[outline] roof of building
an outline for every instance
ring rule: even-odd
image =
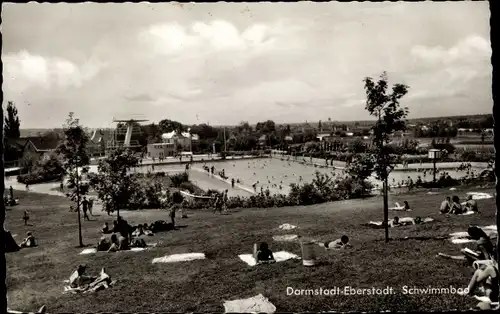
[[[22,138],[32,143],[36,149],[36,150],[41,151],[48,151],[56,149],[59,143],[59,140],[54,138],[50,138],[38,137],[34,136],[32,137],[28,137]]]
[[[199,140],[199,136],[196,134],[191,134],[188,132],[181,132],[171,131],[173,132],[165,133],[164,133],[161,135],[162,139],[169,139],[176,138],[180,139],[185,138],[192,138],[192,140]]]

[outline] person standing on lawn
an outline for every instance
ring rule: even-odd
[[[222,208],[225,213],[227,211],[228,195],[228,190],[226,189],[223,195],[223,203]]]
[[[174,204],[171,208],[169,213],[171,221],[172,227],[173,228],[175,229],[175,213],[178,206],[177,204]]]
[[[27,223],[30,217],[29,218],[29,214],[28,211],[25,210],[23,214],[24,225],[27,226]]]
[[[88,209],[91,216],[93,216],[92,210],[93,208],[94,199],[92,198],[91,197],[88,201]]]
[[[89,217],[87,213],[89,205],[89,203],[85,196],[82,202],[82,208],[84,216],[84,220],[86,220],[90,221]]]

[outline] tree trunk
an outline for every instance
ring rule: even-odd
[[[78,222],[79,242],[79,246],[82,247],[84,246],[82,236],[81,218],[80,209],[80,198],[79,183],[79,179],[78,168],[76,168],[76,174],[77,194],[77,208]]]
[[[389,242],[389,230],[388,215],[389,217],[388,208],[388,181],[387,177],[386,177],[383,182],[383,194],[384,214],[385,234],[385,242]]]
[[[4,120],[3,103],[2,106],[0,116],[0,135],[1,133],[0,154],[0,190],[2,197],[0,211],[0,222],[2,226],[1,234],[3,241],[1,242],[5,242],[6,235],[4,225],[5,224],[6,210],[3,198],[4,193],[5,189],[5,175],[4,166],[5,168],[4,159]],[[2,299],[3,309],[0,309],[1,312],[7,313],[7,297],[6,274],[6,268],[2,266],[1,273],[1,282],[2,287],[5,292],[1,297]],[[6,260],[5,251],[2,255],[0,264],[6,265]]]

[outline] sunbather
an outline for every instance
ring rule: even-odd
[[[110,231],[109,226],[107,222],[105,222],[102,229],[102,233],[105,234],[111,233],[111,229]]]
[[[145,235],[144,228],[143,230],[143,225],[141,224],[140,223],[137,227],[137,228],[132,234],[133,237],[138,237],[142,235]]]
[[[259,249],[256,253],[256,262],[259,264],[272,263],[276,262],[273,255],[272,251],[269,248],[267,243],[266,242],[262,242],[259,247]]]
[[[479,286],[483,287],[485,296],[493,302],[498,302],[499,288],[499,277],[498,264],[495,260],[491,265],[486,265],[476,270],[468,286],[463,295],[474,295],[475,289]]]
[[[409,205],[408,201],[404,201],[404,210],[407,211],[411,211],[411,209]]]
[[[451,208],[451,198],[448,196],[441,204],[440,209],[440,213],[445,214],[449,212]]]
[[[97,278],[95,277],[89,276],[85,276],[84,274],[86,270],[87,266],[85,265],[79,265],[76,271],[71,275],[70,280],[70,286],[71,288],[75,288],[83,286],[91,282]]]
[[[101,237],[97,245],[97,251],[107,251],[110,249],[111,245],[111,243],[107,237],[103,236],[104,237]]]
[[[452,198],[452,202],[450,210],[451,215],[452,214],[462,214],[463,210],[462,206],[460,202],[460,200],[458,196],[453,196]]]
[[[477,260],[487,260],[492,259],[495,255],[494,246],[491,240],[487,234],[480,228],[475,226],[469,227],[467,232],[472,239],[476,240],[477,248],[477,254],[468,254],[467,250],[462,250],[462,252],[470,262]]]
[[[469,211],[478,212],[478,208],[477,201],[472,198],[472,195],[468,195],[467,198],[467,200],[464,207],[465,207],[465,211]]]
[[[111,236],[111,245],[109,249],[108,248],[108,252],[114,252],[122,250],[128,250],[129,248],[129,244],[127,238],[124,237],[120,235],[114,234],[112,235]]]
[[[333,241],[327,242],[326,242],[322,245],[326,248],[324,249],[342,249],[350,247],[352,247],[353,246],[349,243],[349,239],[348,236],[344,235],[341,238]]]
[[[133,240],[131,245],[132,247],[145,248],[147,247],[147,245],[144,239],[140,237],[138,237]]]
[[[22,248],[35,247],[36,245],[36,240],[34,236],[33,236],[31,232],[27,232],[27,237],[21,242],[20,247]]]

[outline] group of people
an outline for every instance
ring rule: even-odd
[[[224,211],[225,212],[227,211],[228,195],[228,189],[226,189],[222,194],[218,194],[215,196],[214,207],[214,213],[218,212],[221,213]]]
[[[146,247],[146,243],[142,237],[144,235],[153,235],[153,231],[149,230],[150,227],[146,224],[141,224],[134,228],[125,220],[119,216],[118,219],[113,222],[113,228],[109,228],[107,221],[101,230],[103,234],[111,234],[109,240],[106,236],[102,236],[97,245],[97,250],[100,251],[114,252],[124,250],[128,250],[132,247]]]
[[[257,264],[266,264],[275,263],[276,261],[274,257],[273,253],[269,246],[266,242],[261,242],[258,248],[254,249],[254,258]],[[352,246],[349,241],[349,237],[345,235],[342,235],[341,238],[331,241],[324,242],[312,241],[312,242],[317,244],[321,247],[328,250],[331,249],[337,250],[351,248]]]
[[[473,199],[472,195],[468,195],[465,203],[461,203],[459,197],[455,195],[451,199],[448,195],[442,202],[440,206],[440,214],[462,214],[470,211],[474,212],[478,212],[478,206],[477,201]]]
[[[474,265],[473,262],[484,261],[478,265],[471,279],[467,288],[463,294],[466,295],[474,295],[479,292],[484,293],[484,296],[489,299],[490,302],[482,302],[477,306],[483,309],[487,309],[491,308],[491,302],[498,302],[499,288],[499,275],[498,264],[495,246],[488,235],[480,227],[472,226],[467,229],[469,237],[476,241],[477,248],[477,252],[471,252],[464,249],[462,251],[470,265]]]
[[[7,206],[14,206],[19,204],[19,199],[16,199],[14,196],[13,188],[11,185],[9,189],[9,194],[6,196],[4,196],[4,205]]]

